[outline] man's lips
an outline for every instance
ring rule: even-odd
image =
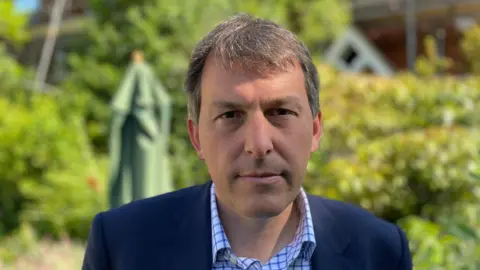
[[[267,184],[272,183],[279,181],[281,181],[283,178],[281,174],[268,172],[253,172],[255,173],[250,173],[242,174],[238,176],[239,179],[251,182]]]
[[[253,172],[251,173],[241,174],[238,176],[243,177],[259,177],[257,178],[267,177],[280,176],[280,174],[271,172]]]

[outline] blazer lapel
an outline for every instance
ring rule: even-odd
[[[210,191],[211,181],[199,187],[200,191],[195,194],[195,196],[185,197],[188,202],[184,204],[187,209],[179,209],[178,213],[176,218],[177,222],[171,224],[176,224],[176,228],[172,228],[172,239],[171,246],[165,246],[164,249],[166,252],[163,260],[164,264],[162,269],[175,270],[193,269],[200,270],[212,270],[212,251],[211,234],[210,201]]]
[[[316,243],[316,247],[311,258],[312,270],[346,270],[355,269],[354,265],[343,254],[350,243],[351,239],[347,232],[343,230],[341,225],[335,218],[325,205],[322,198],[312,196],[308,195],[315,235]]]
[[[211,222],[210,211],[210,194],[211,180],[209,182],[201,186],[198,193],[197,191],[194,196],[184,197],[189,201],[184,204],[184,209],[179,209],[172,224],[171,232],[172,236],[168,246],[163,247],[162,269],[175,270],[193,269],[200,270],[212,270],[212,262]],[[344,256],[344,252],[350,243],[351,239],[347,232],[343,230],[341,225],[325,205],[322,198],[312,196],[308,195],[315,235],[316,243],[316,247],[311,259],[312,265],[312,270],[351,270],[356,269],[353,262]]]

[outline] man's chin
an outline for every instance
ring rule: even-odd
[[[261,202],[257,201],[250,204],[245,205],[247,206],[244,210],[244,215],[251,218],[263,219],[272,218],[280,215],[287,209],[290,204],[283,201],[277,201]]]

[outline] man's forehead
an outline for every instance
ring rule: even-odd
[[[250,59],[247,57],[235,60],[223,59],[213,54],[211,54],[206,57],[203,70],[203,75],[213,73],[219,76],[232,75],[242,76],[246,78],[268,78],[283,73],[290,72],[294,72],[297,70],[301,70],[303,75],[303,72],[300,62],[296,59],[285,59],[280,62],[275,64],[256,59]]]
[[[241,105],[249,104],[256,101],[262,103],[279,103],[277,104],[297,103],[302,104],[303,95],[307,95],[304,82],[303,71],[298,65],[297,70],[293,69],[283,71],[273,72],[270,74],[249,74],[238,68],[226,69],[213,58],[210,58],[211,63],[207,61],[201,84],[202,103],[212,105],[219,107],[227,107],[234,104]]]
[[[295,84],[287,83],[289,84],[277,83],[271,83],[268,81],[263,81],[258,83],[250,83],[246,82],[245,84],[240,83],[238,84],[218,84],[213,87],[209,87],[212,85],[206,85],[202,90],[202,96],[205,101],[214,104],[218,104],[226,102],[244,104],[257,102],[258,103],[301,103],[304,97],[306,99],[306,91],[303,83]]]

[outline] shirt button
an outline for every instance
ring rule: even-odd
[[[260,262],[256,261],[253,265],[253,268],[256,270],[261,270],[262,268],[262,266]]]

